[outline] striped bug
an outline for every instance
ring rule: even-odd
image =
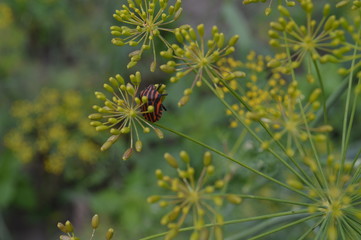
[[[168,95],[166,94],[160,94],[158,91],[162,85],[160,84],[157,89],[154,85],[150,85],[145,89],[140,92],[139,96],[140,100],[145,95],[148,99],[148,101],[141,106],[141,109],[143,113],[143,117],[147,120],[151,122],[155,122],[159,120],[161,118],[163,110],[166,111],[166,109],[162,103],[162,97]],[[148,106],[153,106],[155,111],[151,112],[147,112],[148,108]]]

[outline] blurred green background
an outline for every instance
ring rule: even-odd
[[[154,172],[158,168],[168,169],[163,158],[165,150],[175,155],[184,149],[198,162],[202,158],[203,149],[166,132],[165,139],[159,140],[152,133],[144,137],[144,150],[125,162],[121,158],[123,152],[128,146],[126,141],[119,141],[107,153],[100,153],[99,148],[108,134],[98,134],[88,126],[87,115],[92,112],[91,105],[100,103],[93,96],[94,91],[101,90],[103,83],[108,77],[119,73],[125,77],[137,70],[142,72],[144,82],[151,83],[167,83],[167,76],[159,71],[152,74],[146,64],[140,64],[133,69],[127,70],[129,48],[111,45],[109,27],[116,24],[111,15],[126,1],[92,0],[0,0],[0,135],[3,139],[0,143],[0,240],[42,240],[57,239],[61,233],[56,227],[57,222],[71,220],[80,236],[88,240],[91,234],[90,219],[93,214],[98,213],[101,221],[99,236],[105,233],[108,227],[115,228],[115,239],[133,239],[164,231],[159,221],[165,211],[146,202],[147,196],[159,193]],[[183,0],[184,12],[181,22],[193,25],[204,23],[208,29],[216,23],[229,36],[236,33],[241,36],[238,57],[244,58],[250,49],[256,45],[259,53],[266,53],[267,40],[266,35],[268,26],[261,22],[265,19],[263,7],[247,6],[246,11],[241,1],[197,0],[197,5],[191,0]],[[164,103],[168,110],[159,122],[200,139],[206,139],[207,143],[226,150],[236,138],[236,133],[228,128],[229,121],[221,104],[206,92],[198,91],[193,95],[190,103],[180,110],[177,106],[177,101],[182,95],[182,91],[190,82],[167,86],[168,95]],[[247,192],[264,184],[247,173],[242,171],[233,187],[238,192]],[[266,156],[254,158],[257,149],[248,147],[239,157],[250,159],[252,165],[264,168],[263,160]],[[216,160],[220,171],[221,176],[228,167]],[[279,171],[269,166],[265,171],[275,174]],[[227,213],[243,214],[228,207]],[[266,185],[259,191],[268,191]],[[148,59],[142,59],[148,64],[152,60]]]
[[[126,141],[120,141],[106,153],[100,153],[99,148],[108,134],[98,134],[89,126],[87,115],[92,112],[91,105],[100,103],[93,96],[94,91],[101,90],[104,81],[110,76],[120,73],[125,77],[137,70],[143,71],[143,79],[149,83],[166,83],[168,77],[159,71],[152,73],[142,64],[131,70],[126,69],[129,49],[117,47],[111,44],[110,26],[116,24],[111,15],[126,1],[82,0],[0,0],[0,134],[2,138],[0,145],[0,240],[42,240],[57,239],[61,233],[56,226],[57,222],[69,219],[74,225],[79,235],[88,240],[91,232],[90,223],[91,216],[97,212],[100,216],[101,225],[98,235],[102,235],[110,226],[115,229],[115,239],[133,239],[166,230],[159,223],[160,217],[166,212],[147,203],[146,198],[150,195],[159,193],[154,174],[155,169],[164,167],[163,153],[167,151],[177,155],[180,150],[185,149],[196,159],[201,159],[204,150],[167,133],[163,141],[150,134],[144,138],[144,151],[125,162],[120,159],[127,146]],[[215,99],[206,101],[209,95],[203,92],[193,96],[192,101],[180,112],[176,106],[182,92],[169,85],[165,104],[168,109],[161,122],[199,138],[208,138],[210,144],[228,141],[223,130],[228,124],[220,104]],[[215,24],[227,25],[227,18],[219,1],[199,1],[197,8],[189,0],[184,2],[185,13],[182,19],[193,25],[204,23],[208,29]],[[184,88],[189,85],[181,83],[175,87]],[[209,118],[210,110],[215,113],[215,117]],[[233,8],[227,5],[228,11]]]

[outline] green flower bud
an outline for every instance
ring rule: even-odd
[[[105,90],[106,90],[111,93],[114,93],[114,89],[108,84],[105,83],[103,86]]]
[[[168,188],[169,186],[166,182],[162,180],[158,180],[157,184],[158,184],[159,187],[164,188]]]
[[[102,145],[101,150],[101,151],[105,151],[110,148],[115,141],[119,138],[119,135],[113,135],[109,137],[106,142]]]
[[[142,148],[142,142],[139,140],[137,140],[135,144],[135,148],[137,152],[141,152]]]
[[[126,88],[126,90],[131,96],[135,96],[135,90],[132,84],[128,83],[127,83]]]
[[[113,44],[117,46],[124,46],[125,44],[121,39],[117,38],[114,38],[111,40],[112,44]]]
[[[290,13],[289,12],[286,8],[281,5],[280,6],[279,4],[278,9],[282,15],[287,16],[285,17],[290,17]]]
[[[179,8],[175,14],[174,17],[175,22],[177,20],[179,20],[177,19],[181,16],[183,9],[181,8]]]
[[[240,204],[242,202],[242,198],[234,194],[230,194],[228,195],[227,196],[227,200],[231,203],[236,204]]]
[[[118,81],[120,85],[124,85],[124,81],[123,77],[119,74],[118,73],[115,77],[117,81]]]
[[[341,1],[336,4],[336,8],[340,8],[348,4],[349,2],[349,0],[343,0]]]
[[[299,189],[303,189],[304,187],[302,183],[297,180],[293,179],[287,179],[286,181],[288,185],[294,188]]]
[[[211,175],[214,173],[215,169],[216,168],[212,165],[209,165],[207,168],[207,172],[210,176]]]
[[[102,119],[102,114],[98,113],[94,113],[92,114],[91,114],[87,117],[91,120],[97,120]]]
[[[200,240],[200,236],[199,231],[193,231],[193,232],[190,237],[190,240]]]
[[[271,9],[270,7],[267,7],[264,12],[266,16],[269,16],[270,15],[272,10]]]
[[[218,180],[217,182],[216,180],[215,187],[218,188],[222,188],[224,186],[225,182],[222,180]]]
[[[92,121],[91,120],[90,125],[95,127],[98,126],[102,125],[102,122],[98,121]]]
[[[268,32],[268,36],[271,38],[277,38],[278,39],[279,38],[279,34],[277,32],[273,30],[269,30]]]
[[[327,31],[331,30],[334,26],[334,22],[336,21],[336,17],[333,15],[329,17],[324,25],[324,30]]]
[[[162,51],[161,50],[160,55],[165,58],[170,59],[173,57],[173,51],[170,47],[167,51]]]
[[[163,133],[160,129],[156,128],[154,130],[157,136],[161,139],[165,138],[164,137],[164,134]]]
[[[234,47],[230,47],[226,49],[228,50],[225,51],[225,55],[228,55],[234,52],[235,52],[235,48]]]
[[[204,24],[200,24],[197,26],[197,30],[201,38],[204,36]]]
[[[101,100],[104,101],[106,100],[106,96],[101,92],[96,91],[95,94],[96,98]]]
[[[205,151],[203,158],[203,162],[204,166],[209,166],[211,164],[212,160],[212,156],[210,152],[208,150],[206,153]]]
[[[161,198],[161,197],[157,195],[154,195],[147,198],[147,200],[148,203],[154,203],[158,202]]]
[[[122,129],[120,130],[122,134],[126,134],[130,132],[130,128],[128,127],[122,127],[124,128],[120,128]]]
[[[92,218],[91,224],[93,229],[96,229],[99,225],[99,217],[96,213]]]
[[[284,26],[283,26],[278,22],[271,22],[270,24],[271,28],[272,28],[278,31],[283,31],[284,30]]]
[[[217,46],[218,48],[222,48],[224,44],[225,38],[223,33],[220,33],[219,36],[219,38],[217,42]]]
[[[132,148],[128,148],[124,153],[122,159],[125,160],[129,159],[131,156],[133,152],[133,149]]]
[[[181,0],[177,0],[174,6],[174,11],[178,11],[180,9],[181,5]]]
[[[110,129],[108,128],[110,127],[103,125],[99,125],[101,126],[97,126],[96,129],[95,127],[96,131],[102,131]]]
[[[57,226],[62,232],[67,233],[67,230],[64,224],[60,222],[59,223],[58,221]]]
[[[330,13],[330,4],[325,4],[323,10],[323,16],[325,16],[325,17],[329,15]]]
[[[157,169],[155,172],[155,174],[157,178],[158,179],[162,179],[164,176],[161,169]]]
[[[114,229],[113,228],[109,228],[106,234],[106,240],[111,240],[114,234]]]
[[[190,99],[189,95],[185,95],[187,96],[184,96],[179,100],[178,105],[180,107],[184,106],[189,100]]]
[[[316,88],[312,93],[309,98],[309,102],[312,103],[317,100],[321,93],[322,92],[320,88]]]
[[[215,240],[223,240],[224,238],[223,239],[223,234],[222,230],[219,226],[215,226],[214,230]]]
[[[178,29],[176,29],[174,33],[176,38],[178,42],[183,43],[184,41],[183,37],[180,30]]]
[[[160,68],[161,70],[169,74],[174,73],[176,69],[175,68],[168,65],[161,65]]]
[[[132,61],[127,64],[127,68],[129,69],[133,67],[137,64],[137,61]]]
[[[67,233],[72,233],[74,230],[73,226],[69,220],[68,219],[65,223],[65,228]]]
[[[178,165],[176,160],[171,154],[167,153],[165,153],[164,156],[165,160],[167,161],[170,166],[176,169],[178,168]]]
[[[190,161],[190,159],[188,153],[185,151],[181,151],[179,155],[180,155],[180,157],[184,162],[188,164]]]

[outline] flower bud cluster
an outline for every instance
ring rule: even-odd
[[[344,53],[349,52],[352,48],[346,43],[345,34],[345,30],[341,29],[342,21],[334,15],[330,15],[331,4],[325,4],[323,10],[322,18],[319,20],[314,19],[313,17],[315,9],[313,2],[309,0],[302,0],[300,3],[300,7],[305,14],[306,23],[304,24],[293,18],[288,9],[280,5],[278,8],[281,16],[278,20],[270,23],[270,29],[268,32],[270,39],[269,44],[274,47],[287,48],[291,49],[291,57],[292,61],[282,61],[282,65],[283,65],[291,69],[298,68],[305,58],[309,57],[313,60],[322,63],[338,63],[344,61]],[[312,72],[308,65],[308,73]]]
[[[181,151],[179,155],[181,162],[169,153],[165,153],[164,157],[169,166],[176,170],[178,177],[172,177],[163,174],[163,171],[159,169],[155,173],[158,180],[158,186],[171,193],[168,195],[153,195],[148,198],[148,203],[158,203],[162,207],[172,207],[172,210],[162,217],[161,224],[165,225],[170,229],[165,239],[172,239],[177,235],[178,231],[189,218],[193,218],[193,224],[196,228],[192,234],[190,239],[201,239],[200,236],[207,234],[207,230],[201,228],[206,224],[206,219],[214,219],[218,225],[216,230],[218,235],[217,239],[223,239],[222,229],[220,227],[224,222],[222,214],[218,211],[216,206],[222,206],[224,200],[234,204],[241,204],[242,198],[234,194],[224,194],[220,191],[225,185],[225,179],[216,180],[213,184],[207,184],[215,171],[215,167],[212,163],[212,156],[210,152],[205,152],[203,158],[203,167],[198,175],[196,169],[190,163],[190,157],[186,151]],[[187,165],[183,169],[181,165]]]
[[[128,0],[128,5],[123,5],[121,10],[117,10],[112,16],[118,21],[124,25],[118,26],[112,26],[110,29],[113,36],[112,43],[118,46],[128,45],[134,47],[141,45],[140,49],[129,53],[130,61],[126,67],[130,68],[136,65],[141,58],[144,51],[153,48],[154,60],[151,65],[151,71],[155,71],[156,66],[155,45],[154,41],[157,37],[167,45],[169,45],[161,34],[162,31],[172,31],[171,29],[163,28],[167,25],[177,20],[180,16],[182,12],[181,4],[181,0],[177,0],[174,5],[170,5],[167,0]]]
[[[103,86],[106,91],[113,95],[110,99],[104,93],[99,91],[95,92],[95,96],[105,104],[102,106],[94,105],[92,108],[98,112],[89,115],[90,123],[97,131],[109,131],[111,135],[101,147],[101,151],[104,151],[108,149],[119,139],[121,135],[130,135],[130,147],[123,153],[123,160],[128,159],[132,154],[134,149],[139,153],[142,149],[142,142],[140,139],[140,130],[144,133],[149,133],[152,128],[159,138],[163,138],[163,133],[158,129],[152,126],[149,122],[144,119],[143,114],[147,113],[151,113],[154,111],[154,107],[150,106],[144,111],[142,111],[142,106],[148,103],[148,97],[143,95],[140,99],[139,92],[139,88],[141,81],[141,76],[140,72],[136,72],[136,74],[130,74],[130,82],[126,83],[123,77],[118,74],[114,77],[109,77],[109,84],[105,83]]]
[[[184,90],[184,95],[177,105],[182,106],[188,102],[194,86],[200,87],[202,85],[202,81],[208,81],[211,83],[217,83],[223,76],[215,64],[219,60],[233,53],[236,50],[234,46],[238,40],[238,34],[227,40],[224,34],[220,32],[216,26],[213,26],[211,35],[211,39],[207,40],[205,38],[204,24],[199,24],[196,29],[188,25],[184,25],[174,30],[175,36],[179,44],[172,44],[166,51],[162,51],[161,54],[164,58],[169,59],[167,63],[160,66],[161,70],[170,74],[174,73],[175,75],[170,78],[170,82],[176,82],[183,78],[189,74],[194,73],[195,77],[191,86]],[[240,72],[229,73],[228,79],[233,79],[239,77],[244,77],[244,74]]]
[[[36,99],[32,101],[28,100],[21,100],[14,103],[11,107],[11,113],[17,123],[17,127],[8,131],[4,138],[5,145],[14,152],[16,156],[21,162],[25,164],[37,161],[41,161],[44,166],[45,171],[54,174],[61,174],[65,168],[70,168],[75,167],[71,164],[88,163],[93,163],[100,157],[96,145],[97,140],[94,133],[85,118],[88,113],[83,108],[84,101],[80,92],[71,90],[63,91],[47,88],[43,88]],[[79,129],[79,131],[73,131],[73,129]]]

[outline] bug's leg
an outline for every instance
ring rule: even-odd
[[[161,107],[164,111],[168,111],[167,110],[163,104],[162,103]]]

